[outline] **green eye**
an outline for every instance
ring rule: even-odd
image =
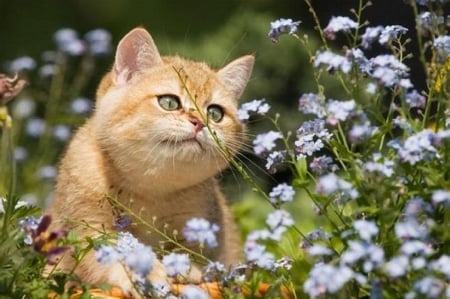
[[[223,119],[224,115],[224,111],[223,111],[222,107],[221,107],[217,105],[209,105],[207,109],[207,117],[215,122],[219,122]]]
[[[160,95],[162,96],[158,96],[158,102],[160,106],[164,109],[168,111],[173,111],[177,110],[181,108],[181,104],[179,99],[177,96],[173,95]]]

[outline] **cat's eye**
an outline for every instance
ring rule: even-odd
[[[223,119],[224,115],[224,113],[223,108],[217,105],[209,105],[207,109],[207,117],[215,122],[219,122]]]
[[[177,96],[173,95],[160,95],[162,96],[158,96],[158,102],[160,106],[164,109],[168,111],[173,111],[177,110],[181,108],[181,104],[180,100]]]

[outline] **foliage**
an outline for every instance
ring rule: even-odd
[[[405,48],[411,41],[404,37],[412,30],[399,25],[373,26],[362,19],[363,12],[370,8],[370,2],[361,0],[348,16],[333,17],[326,26],[322,27],[309,0],[304,1],[311,9],[322,45],[318,48],[303,31],[301,22],[283,19],[272,22],[269,37],[276,43],[285,43],[288,34],[311,60],[310,71],[313,75],[314,87],[301,95],[298,101],[298,118],[303,123],[283,122],[283,115],[272,111],[266,99],[254,100],[241,105],[238,116],[244,122],[267,120],[272,127],[252,140],[254,154],[263,160],[268,173],[289,172],[288,179],[266,192],[240,158],[234,159],[220,141],[216,140],[224,156],[254,191],[249,199],[237,204],[235,209],[244,231],[244,262],[228,270],[218,262],[207,260],[202,254],[204,248],[218,246],[214,235],[220,228],[204,219],[190,219],[182,236],[200,245],[198,251],[180,246],[176,252],[161,252],[139,243],[131,234],[122,232],[113,236],[105,235],[96,240],[80,240],[73,233],[48,231],[49,214],[39,221],[29,222],[29,217],[40,212],[13,196],[17,178],[17,190],[38,185],[32,173],[39,171],[44,179],[54,178],[55,170],[40,168],[54,164],[53,156],[61,149],[62,143],[49,153],[44,152],[53,136],[65,142],[70,136],[70,130],[56,130],[70,110],[58,101],[76,98],[87,83],[96,61],[109,50],[109,38],[105,32],[86,36],[84,42],[71,31],[62,31],[56,35],[59,48],[51,57],[47,72],[41,67],[43,77],[32,86],[34,99],[46,98],[45,127],[38,120],[26,119],[37,104],[22,97],[12,102],[12,123],[4,102],[0,108],[3,157],[15,157],[2,162],[2,170],[7,172],[0,191],[7,199],[2,199],[0,257],[0,287],[9,297],[44,297],[49,292],[64,293],[64,282],[76,278],[53,271],[42,276],[45,264],[54,262],[54,255],[69,249],[80,260],[87,251],[95,249],[98,261],[103,264],[120,261],[128,269],[137,289],[143,294],[171,298],[170,286],[153,284],[144,278],[154,265],[156,253],[160,253],[168,274],[176,281],[182,281],[194,260],[204,264],[204,281],[220,282],[222,296],[226,298],[257,297],[265,282],[270,282],[270,289],[265,289],[264,298],[450,298],[450,265],[448,228],[450,199],[449,173],[450,151],[450,118],[448,80],[450,43],[442,8],[448,1],[408,1],[416,15],[416,40],[419,45],[418,57],[426,74],[426,90],[417,90],[410,78],[409,62],[412,55]],[[73,126],[78,125],[89,110],[90,103],[81,99],[71,102],[72,114],[68,119]],[[40,137],[26,153],[39,156],[37,165],[27,165],[19,146],[12,152],[13,144],[32,137]],[[178,232],[157,231],[150,220],[139,219],[171,243],[177,244]],[[182,291],[181,298],[207,298],[207,294],[195,287]],[[17,63],[16,71],[30,68],[30,60]],[[383,48],[382,54],[366,54],[374,47]],[[39,182],[42,194],[49,194],[49,187]],[[253,210],[258,210],[257,221],[248,220]],[[65,71],[79,66],[80,72],[73,75]],[[22,128],[28,128],[29,137],[19,134]],[[296,125],[291,131],[282,129],[287,124]],[[216,138],[212,128],[207,129]]]

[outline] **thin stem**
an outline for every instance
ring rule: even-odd
[[[40,163],[46,163],[50,157],[54,155],[51,145],[51,140],[52,134],[51,130],[53,122],[52,116],[58,115],[58,111],[59,107],[58,102],[62,99],[64,86],[64,81],[66,76],[67,70],[67,63],[63,56],[62,60],[63,62],[58,64],[58,70],[57,74],[53,77],[51,82],[46,109],[44,117],[46,125],[46,128],[44,133],[40,140],[38,147],[38,151],[41,156]]]
[[[312,5],[310,0],[304,0],[304,1],[307,5],[315,23],[321,39],[323,46],[324,44],[325,49],[329,49],[326,38],[322,29],[322,27],[320,23],[320,21]]]
[[[417,5],[415,1],[410,1],[413,9],[414,16],[416,20],[415,24],[416,28],[416,37],[418,42],[419,58],[420,61],[426,75],[426,78],[430,78],[429,73],[429,71],[427,67],[427,63],[425,55],[425,51],[423,46],[423,42],[421,32],[420,23],[417,19],[419,15]]]
[[[6,130],[6,134],[8,139],[8,151],[10,162],[10,167],[11,171],[9,176],[10,178],[10,182],[8,194],[11,198],[15,193],[16,185],[16,177],[17,173],[16,168],[16,162],[14,156],[14,144],[13,131],[12,127],[11,127]]]
[[[117,205],[121,209],[122,209],[129,215],[134,218],[140,223],[144,225],[149,228],[163,238],[168,242],[180,248],[191,255],[196,257],[204,261],[209,262],[211,261],[200,253],[194,251],[178,242],[176,239],[170,237],[163,231],[159,229],[152,223],[146,220],[129,208],[124,204],[117,200],[111,197],[107,197],[108,201],[110,201],[113,205]]]

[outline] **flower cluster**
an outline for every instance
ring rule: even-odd
[[[291,19],[284,19],[282,18],[271,23],[270,26],[271,27],[270,31],[268,35],[274,43],[279,41],[279,36],[284,33],[286,33],[291,34],[291,35],[296,33],[301,22],[299,21],[294,21]]]
[[[141,277],[145,277],[153,268],[156,256],[150,247],[144,245],[137,240],[134,236],[127,232],[119,232],[116,245],[114,246],[102,245],[96,249],[96,257],[98,262],[102,265],[109,265],[120,262],[129,268],[131,272],[135,273]]]
[[[248,121],[251,115],[264,115],[270,110],[270,106],[265,100],[265,99],[258,100],[254,100],[243,104],[239,109],[237,115],[239,120],[243,122],[244,122]]]
[[[198,242],[201,246],[205,246],[209,248],[219,246],[215,235],[220,229],[218,225],[210,223],[208,220],[201,218],[193,218],[188,220],[184,229],[183,234],[185,238],[188,242]]]
[[[437,113],[430,108],[447,100],[447,87],[448,55],[450,51],[450,38],[438,30],[445,19],[439,10],[418,13],[418,21],[423,34],[430,38],[425,44],[433,54],[429,66],[433,91],[416,89],[411,79],[404,39],[409,29],[401,25],[375,26],[366,27],[347,17],[333,17],[322,32],[327,39],[336,40],[337,34],[346,35],[352,43],[339,54],[327,47],[312,56],[318,93],[303,93],[298,100],[298,109],[304,116],[301,126],[297,129],[294,140],[289,139],[292,135],[273,130],[258,134],[253,142],[255,153],[266,159],[266,169],[271,173],[277,173],[281,164],[292,166],[293,184],[282,183],[272,188],[267,198],[276,210],[266,217],[267,228],[253,231],[247,236],[244,249],[248,262],[264,269],[272,269],[277,255],[270,251],[269,241],[281,242],[287,229],[293,227],[298,231],[302,230],[287,210],[281,209],[286,202],[295,203],[295,194],[307,194],[313,203],[313,211],[327,223],[326,230],[320,228],[306,234],[301,232],[300,248],[305,251],[311,264],[308,276],[302,283],[304,290],[311,298],[333,296],[353,297],[357,289],[370,289],[372,298],[381,298],[382,294],[403,295],[407,298],[450,298],[448,262],[450,258],[440,244],[448,238],[441,233],[447,229],[441,225],[448,215],[450,204],[450,192],[440,171],[445,168],[449,156],[448,137],[448,113],[444,104]],[[323,66],[331,76],[337,75],[348,100],[326,98],[327,89],[322,86]],[[376,55],[375,43],[385,48],[384,52]],[[430,1],[416,1],[420,5],[427,5],[431,9]],[[369,49],[374,56],[368,58]],[[280,149],[281,143],[287,147]],[[365,28],[358,37],[361,28]]]

